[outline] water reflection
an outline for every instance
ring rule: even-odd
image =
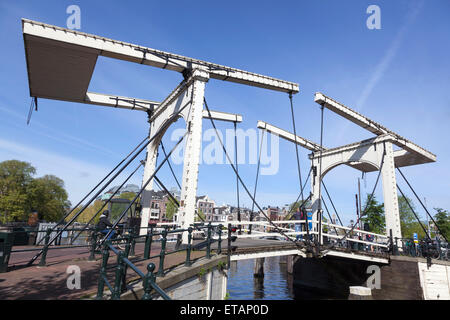
[[[286,263],[280,263],[280,257],[269,257],[265,259],[264,268],[264,278],[254,278],[253,273],[255,260],[247,260],[235,261],[231,263],[229,271],[228,284],[227,290],[231,299],[240,300],[290,300],[294,299],[293,289],[292,291],[293,279],[292,275],[287,273]]]

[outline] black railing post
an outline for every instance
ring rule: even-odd
[[[399,255],[398,246],[398,239],[396,236],[394,239],[394,255]]]
[[[142,300],[151,300],[151,296],[152,286],[151,284],[155,282],[155,276],[153,273],[155,266],[152,262],[147,265],[147,271],[148,271],[143,280],[144,295],[142,296]]]
[[[88,259],[90,261],[94,261],[95,259],[95,252],[97,244],[97,235],[95,231],[92,231],[92,235],[91,236],[92,242],[91,246],[90,255]]]
[[[163,230],[162,233],[163,238],[162,238],[161,242],[160,261],[158,270],[157,275],[160,276],[164,276],[164,266],[165,252],[167,237],[167,230]]]
[[[105,284],[104,277],[106,277],[107,273],[106,274],[106,269],[109,257],[109,242],[105,242],[105,244],[102,251],[102,263],[100,271],[100,275],[99,279],[98,288],[96,299],[100,301],[103,297],[104,288]]]
[[[229,222],[228,226],[228,230],[227,247],[227,265],[228,269],[230,268],[231,254],[231,225]]]
[[[122,276],[122,285],[121,292],[126,291],[126,277],[128,266],[126,263],[123,263]],[[133,237],[129,234],[127,237],[129,238],[125,247],[124,253],[124,257],[128,259],[130,254],[130,249],[131,251],[132,246],[130,243],[130,239]]]
[[[151,225],[147,232],[145,245],[144,254],[144,258],[147,259],[150,257],[151,247],[153,235],[153,225]]]
[[[135,250],[136,238],[137,234],[136,232],[136,228],[131,228],[131,235],[130,233],[131,239],[131,246],[130,250],[129,255],[133,257],[135,256]]]
[[[211,258],[211,227],[211,223],[210,221],[207,227],[207,243],[206,254],[206,258],[209,259]]]
[[[218,229],[219,237],[218,242],[218,246],[217,253],[220,254],[221,254],[222,250],[221,248],[222,238],[222,229],[223,225],[221,224],[219,224]]]
[[[39,263],[39,266],[44,267],[42,266],[46,266],[46,258],[48,250],[48,246],[50,238],[50,233],[51,235],[52,229],[50,228],[46,230],[45,241],[44,247],[42,251],[42,254],[41,259]]]
[[[185,266],[189,267],[190,265],[191,267],[191,262],[190,255],[191,257],[192,239],[192,233],[193,229],[194,228],[190,227],[188,229],[188,242],[186,250],[186,259]]]
[[[123,259],[124,253],[120,250],[117,256],[117,265],[116,269],[115,278],[114,289],[112,293],[112,300],[120,300],[122,282],[123,266]]]
[[[390,249],[389,250],[392,255],[394,255],[394,240],[392,230],[391,228],[389,231],[390,247]]]
[[[442,260],[443,256],[442,255],[442,250],[441,246],[440,241],[439,239],[436,239],[436,248],[438,251],[439,255],[438,259],[441,260]]]

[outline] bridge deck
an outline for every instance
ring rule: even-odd
[[[275,256],[297,254],[306,257],[306,250],[303,243],[296,244],[292,242],[288,241],[257,239],[237,239],[232,245],[231,261],[268,257],[271,256]],[[344,258],[368,261],[376,262],[385,264],[389,263],[389,254],[382,252],[375,252],[355,250],[337,247],[330,250],[322,251],[322,254]]]

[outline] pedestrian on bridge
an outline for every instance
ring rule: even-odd
[[[295,220],[299,221],[300,220],[304,220],[305,215],[302,209],[301,211],[300,208],[297,208],[296,212],[291,216],[290,220]],[[294,224],[295,230],[295,232],[302,232],[303,230],[303,225],[299,222]],[[296,236],[296,240],[303,239],[302,235],[301,234],[297,234]]]
[[[115,236],[116,232],[115,230],[111,230],[111,228],[113,227],[113,225],[108,219],[109,214],[109,210],[104,210],[101,216],[97,225],[97,228],[102,234],[107,235],[110,230],[112,231],[107,239],[108,240],[109,240]]]

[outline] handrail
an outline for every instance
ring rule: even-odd
[[[103,245],[102,265],[101,267],[97,295],[97,299],[103,299],[103,291],[105,284],[111,291],[111,299],[120,299],[120,296],[126,285],[126,275],[128,267],[139,276],[143,283],[144,293],[142,300],[152,299],[153,294],[150,292],[153,290],[159,294],[163,299],[167,300],[171,298],[155,283],[156,276],[164,277],[166,274],[164,270],[164,260],[167,255],[182,251],[186,251],[186,259],[185,266],[189,266],[192,264],[190,255],[191,251],[196,249],[192,245],[192,235],[195,230],[199,230],[206,229],[208,235],[206,241],[206,258],[211,259],[211,244],[217,241],[218,245],[216,253],[221,255],[222,225],[216,226],[209,224],[207,225],[195,226],[184,229],[177,229],[169,230],[169,226],[165,226],[163,232],[153,232],[156,226],[150,226],[146,236],[136,236],[131,234],[121,239],[126,239],[127,242],[124,250],[120,250],[112,244],[118,241],[117,239],[110,240],[106,240]],[[167,235],[172,234],[188,231],[188,243],[186,247],[182,249],[178,249],[168,252],[166,249]],[[145,237],[145,246],[143,259],[138,259],[132,261],[128,258],[133,241],[139,237]],[[117,257],[117,265],[111,267],[116,268],[114,286],[110,285],[106,278],[107,265],[109,257],[109,252],[113,252]],[[135,264],[137,262],[150,259],[159,257],[159,265],[158,272],[154,274],[155,264],[151,262],[147,265],[147,273],[142,272]],[[162,235],[160,253],[152,256],[150,254],[152,239],[156,235]],[[214,229],[218,229],[219,236],[218,240],[213,238],[212,233]]]

